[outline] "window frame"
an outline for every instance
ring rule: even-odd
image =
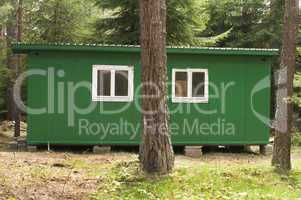
[[[208,103],[209,101],[209,80],[208,69],[202,68],[175,68],[173,69],[172,70],[172,102],[175,103]],[[200,72],[205,73],[204,88],[204,97],[192,97],[192,73],[194,73],[195,72]],[[187,74],[187,97],[176,97],[175,91],[176,89],[176,73],[178,72],[186,72]]]
[[[111,102],[131,102],[133,101],[134,87],[134,68],[133,66],[121,65],[92,65],[92,101]],[[115,75],[116,71],[128,71],[128,96],[115,96]],[[99,70],[110,71],[111,78],[110,87],[110,96],[98,96],[97,93],[98,86],[97,80],[98,82],[98,77],[97,75]]]

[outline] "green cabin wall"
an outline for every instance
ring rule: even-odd
[[[170,123],[180,125],[179,135],[172,131],[172,141],[174,145],[229,144],[267,144],[269,137],[269,127],[259,120],[251,110],[251,91],[258,82],[266,77],[270,80],[271,72],[271,57],[249,55],[228,55],[190,54],[168,53],[168,77],[171,82],[172,68],[207,68],[209,72],[209,81],[219,86],[224,82],[236,82],[226,92],[226,109],[224,113],[221,112],[221,99],[210,97],[214,92],[213,88],[209,88],[209,102],[200,104],[172,103],[170,97],[168,102],[169,108],[172,112],[170,116]],[[140,143],[141,126],[136,130],[134,135],[121,134],[115,129],[104,138],[104,134],[80,133],[78,125],[80,119],[85,119],[92,123],[100,123],[104,125],[122,120],[137,125],[141,119],[141,114],[136,108],[135,104],[139,105],[140,99],[134,94],[134,101],[130,103],[112,102],[92,102],[91,95],[87,89],[83,88],[78,89],[74,98],[76,105],[84,107],[92,103],[97,108],[88,114],[74,114],[74,127],[68,127],[68,114],[67,109],[71,102],[67,98],[67,88],[72,82],[85,81],[92,83],[92,65],[96,64],[113,65],[134,65],[134,84],[136,89],[141,81],[141,75],[140,54],[136,52],[96,52],[74,51],[47,51],[33,51],[28,53],[28,69],[46,69],[50,67],[54,68],[56,74],[54,82],[54,112],[50,114],[28,115],[28,133],[27,140],[29,144],[70,144],[74,145],[85,144],[101,144],[136,145]],[[47,107],[47,98],[48,94],[47,85],[47,78],[43,76],[31,76],[27,79],[28,95],[27,105],[32,108]],[[195,129],[190,133],[184,130],[184,118],[191,124],[197,120],[201,123],[213,124],[219,120],[226,123],[233,123],[235,127],[235,135],[209,133],[201,134]],[[258,112],[266,117],[270,117],[270,88],[266,88],[255,94],[254,102],[255,108]],[[101,107],[107,110],[115,110],[124,106],[126,104],[130,105],[125,111],[114,114],[105,114],[99,111]],[[64,112],[60,113],[57,101],[59,92],[65,97],[63,107]],[[197,110],[196,105],[199,109],[206,110],[218,109],[217,113],[206,115],[201,113]],[[57,75],[59,70],[64,70],[65,74],[62,78]],[[63,93],[58,91],[58,84],[64,85]],[[171,85],[167,93],[171,96]]]

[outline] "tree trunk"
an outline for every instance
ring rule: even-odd
[[[18,0],[17,10],[16,23],[16,38],[17,42],[21,42],[22,38],[22,28],[23,10],[23,0]],[[14,106],[15,110],[14,117],[15,124],[14,135],[15,137],[19,137],[20,135],[20,111],[17,105],[17,101],[16,103],[14,99]],[[15,72],[17,78],[19,76],[19,72],[21,68],[22,63],[22,59],[21,55],[16,55],[16,58],[17,60]]]
[[[7,67],[10,71],[14,71],[15,61],[13,57],[11,51],[10,53],[11,44],[15,38],[15,22],[16,18],[14,14],[14,12],[11,12],[9,16],[8,20],[6,24],[6,36],[5,40],[6,54],[6,63]],[[6,101],[7,109],[7,120],[14,120],[14,110],[13,91],[12,92],[13,86],[13,81],[11,75],[8,84]],[[15,5],[15,1],[13,0],[11,0],[11,4],[14,5]]]
[[[16,103],[14,100],[13,86],[15,77],[17,77],[19,73],[19,69],[21,65],[22,61],[22,59],[20,55],[13,55],[10,51],[7,55],[7,67],[13,72],[15,72],[15,74],[10,81],[8,85],[7,95],[8,117],[9,120],[13,120],[15,121],[15,125],[14,136],[19,138],[20,134],[20,113]],[[11,14],[10,17],[9,21],[7,25],[7,35],[6,40],[7,48],[10,49],[11,47],[11,43],[14,41],[20,42],[21,41],[22,31],[22,22],[23,8],[22,10],[23,4],[23,0],[12,0],[11,3],[16,6],[16,12]]]
[[[275,135],[273,156],[272,160],[272,164],[281,172],[288,172],[291,168],[291,134],[292,122],[293,106],[289,99],[293,94],[293,81],[295,69],[297,40],[299,15],[299,0],[285,0],[284,20],[283,33],[283,41],[281,54],[280,61],[280,71],[278,77],[277,102],[276,114],[275,119]]]
[[[142,141],[140,147],[140,160],[142,168],[146,173],[153,174],[167,174],[172,171],[174,163],[174,155],[169,133],[169,119],[167,103],[167,82],[166,49],[166,4],[165,0],[140,0],[140,15],[141,37],[141,52],[142,74],[142,84],[143,82],[142,93],[143,96],[142,101],[142,116],[143,126]]]

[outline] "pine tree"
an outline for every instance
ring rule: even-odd
[[[140,33],[139,28],[139,0],[98,0],[97,4],[102,11],[103,9],[103,17],[96,22],[95,27],[96,33],[94,37],[95,42],[102,43],[135,44],[139,44],[139,37]],[[202,40],[198,40],[195,36],[199,31],[204,29],[207,18],[202,11],[202,5],[200,1],[196,0],[167,0],[167,45],[200,45]]]
[[[142,121],[143,127],[142,142],[140,148],[140,162],[144,171],[150,174],[167,174],[172,171],[174,163],[174,155],[169,132],[169,117],[167,105],[167,79],[166,32],[166,5],[165,0],[159,0],[155,1],[149,0],[140,0],[140,4],[141,8],[140,12],[141,20],[141,51],[142,73],[142,96],[143,94],[142,102],[143,114]]]
[[[84,42],[89,36],[91,34],[89,30],[90,28],[90,21],[94,13],[92,10],[93,2],[88,0],[84,2],[79,0],[45,0],[39,1],[28,2],[25,13],[26,17],[25,21],[26,25],[24,32],[25,36],[24,37],[25,41],[32,42],[52,42],[50,43],[58,42],[67,43]]]
[[[209,36],[219,34],[231,29],[231,33],[229,35],[218,42],[218,46],[236,47],[279,48],[281,44],[282,15],[283,11],[283,0],[273,0],[269,3],[265,0],[211,0],[206,7],[206,11],[209,16],[209,20],[207,24],[207,28],[201,33],[201,36]]]
[[[295,69],[296,59],[296,52],[298,31],[299,15],[299,0],[285,0],[284,22],[283,31],[283,36],[282,49],[280,59],[280,70],[278,84],[282,86],[277,91],[277,107],[275,121],[275,128],[276,130],[275,135],[273,156],[272,163],[276,168],[285,173],[291,169],[291,134],[293,109],[293,105],[290,99],[293,95],[293,82]]]

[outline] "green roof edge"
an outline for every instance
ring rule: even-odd
[[[33,51],[85,51],[108,52],[140,52],[140,46],[136,45],[123,45],[101,44],[75,44],[63,43],[41,44],[19,43],[13,43],[12,48],[14,53],[27,53]],[[183,54],[206,54],[229,55],[246,55],[267,56],[275,56],[279,55],[279,49],[268,49],[246,48],[231,48],[209,47],[167,47],[167,53],[174,54],[180,53]]]

